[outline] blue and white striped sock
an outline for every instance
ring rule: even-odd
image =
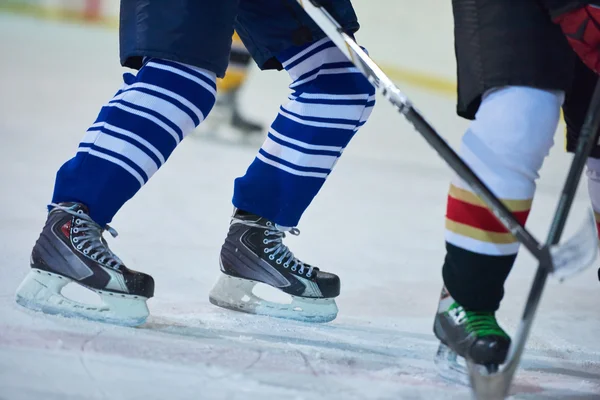
[[[268,136],[255,159],[243,177],[236,179],[233,202],[237,208],[257,214],[283,226],[296,226],[302,214],[323,185],[351,138],[367,120],[375,103],[375,92],[373,87],[366,79],[345,57],[329,39],[323,39],[305,47],[288,50],[278,57],[294,82],[290,86],[293,92],[285,105],[281,106],[279,113],[269,130]]]
[[[57,174],[53,199],[54,203],[73,201],[83,203],[89,208],[91,217],[100,225],[108,223],[125,202],[131,198],[166,161],[175,148],[209,113],[215,102],[216,86],[216,75],[210,71],[175,62],[152,58],[134,75],[124,74],[125,85],[101,110],[95,122],[88,130],[80,144],[77,154],[60,168]]]

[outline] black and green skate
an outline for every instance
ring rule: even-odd
[[[442,375],[452,380],[466,382],[467,376],[465,365],[458,362],[457,355],[475,364],[484,365],[489,372],[495,372],[506,359],[511,341],[510,337],[498,324],[493,312],[483,312],[466,310],[449,296],[447,292],[443,291],[439,309],[434,321],[434,333],[441,342],[436,358],[436,363]]]

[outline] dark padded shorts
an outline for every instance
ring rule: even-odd
[[[121,0],[120,21],[120,57],[122,65],[137,69],[141,68],[144,57],[157,57],[189,64],[215,72],[218,77],[223,77],[228,65],[232,34],[235,29],[256,62],[261,69],[282,69],[276,57],[281,52],[294,46],[301,46],[325,37],[322,32],[304,11],[295,0]],[[322,0],[322,4],[338,21],[348,33],[357,32],[359,25],[350,0]]]
[[[597,78],[595,74],[581,63],[570,47],[560,29],[537,0],[453,0],[455,43],[458,78],[458,93],[457,114],[473,120],[480,105],[482,96],[488,89],[504,86],[526,86],[552,90],[563,90],[566,94],[563,110],[567,129],[567,147],[570,152],[574,150]],[[600,146],[591,155],[600,158]]]

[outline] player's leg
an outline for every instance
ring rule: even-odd
[[[460,154],[475,172],[508,207],[520,222],[525,223],[534,194],[539,170],[553,143],[565,90],[570,86],[572,55],[560,31],[535,2],[479,0],[454,1],[455,33],[459,79],[459,115],[474,119],[462,139]],[[504,362],[511,339],[498,324],[495,315],[504,293],[504,283],[513,265],[519,245],[515,238],[503,227],[464,182],[454,178],[448,197],[446,221],[446,255],[443,267],[444,287],[433,330],[442,343],[458,354],[480,364],[497,365]]]
[[[148,312],[145,301],[154,294],[154,282],[149,275],[127,269],[123,263],[108,247],[102,236],[107,225],[122,205],[136,193],[166,161],[175,148],[209,113],[214,103],[216,76],[222,76],[226,68],[237,2],[220,0],[208,6],[203,2],[171,1],[167,3],[132,0],[122,0],[120,34],[122,64],[139,70],[137,75],[124,74],[125,84],[108,103],[103,106],[96,120],[86,133],[75,156],[64,164],[57,173],[53,198],[46,224],[32,252],[30,273],[17,291],[17,301],[24,306],[49,313],[78,316],[129,325],[138,325],[146,319]],[[78,283],[100,294],[103,304],[97,307],[74,302],[61,296],[61,288],[70,282]],[[211,37],[210,42],[201,39]]]
[[[282,241],[286,233],[298,234],[296,227],[303,213],[322,186],[351,138],[367,119],[374,104],[374,89],[333,44],[320,31],[294,2],[263,0],[241,2],[236,28],[261,68],[285,68],[293,81],[288,102],[281,107],[257,156],[244,175],[236,180],[233,201],[236,208],[221,255],[222,276],[209,297],[214,304],[243,311],[313,321],[327,321],[335,318],[337,311],[334,300],[340,289],[339,277],[300,261]],[[280,289],[292,297],[292,304],[269,302],[254,295],[251,290],[258,281]],[[349,1],[332,2],[332,10],[349,32],[354,32],[358,26]],[[255,15],[262,15],[259,10],[270,10],[269,24]]]
[[[579,135],[581,129],[588,111],[590,101],[596,84],[598,80],[598,76],[581,62],[578,58],[575,65],[574,81],[571,88],[567,93],[563,108],[565,121],[567,126],[567,151],[574,152],[576,148]],[[593,149],[587,164],[588,190],[595,216],[597,228],[600,236],[600,144]],[[600,280],[600,269],[597,274]]]

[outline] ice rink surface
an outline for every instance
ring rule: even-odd
[[[28,270],[29,254],[43,223],[57,168],[76,151],[78,141],[101,107],[120,87],[116,32],[0,15],[0,354],[0,400],[107,399],[345,399],[469,399],[469,389],[440,380],[432,361],[437,345],[431,329],[441,283],[445,197],[451,173],[412,128],[381,98],[371,120],[352,142],[325,187],[298,225],[303,234],[286,242],[300,258],[342,276],[339,318],[330,324],[316,325],[245,315],[216,308],[207,302],[208,292],[218,276],[218,252],[227,231],[233,178],[243,174],[257,149],[189,137],[135,199],[128,203],[111,224],[121,235],[109,244],[130,268],[152,273],[157,283],[155,298],[148,301],[152,315],[146,325],[134,329],[40,315],[20,309],[14,302],[14,291]],[[515,399],[600,399],[600,286],[593,268],[566,283],[549,282],[513,392]],[[557,143],[542,172],[529,227],[543,240],[571,157],[563,153],[562,129],[556,136]],[[268,123],[287,94],[287,75],[281,72],[254,73],[242,99],[249,114]],[[468,123],[454,116],[454,99],[401,85],[424,113],[454,146]],[[522,253],[509,280],[499,320],[514,333],[536,265],[529,255]],[[567,233],[572,233],[589,207],[585,186],[575,201]],[[375,31],[366,31],[363,41],[376,59],[391,58],[386,46],[378,46]],[[418,65],[418,53],[409,62]]]

